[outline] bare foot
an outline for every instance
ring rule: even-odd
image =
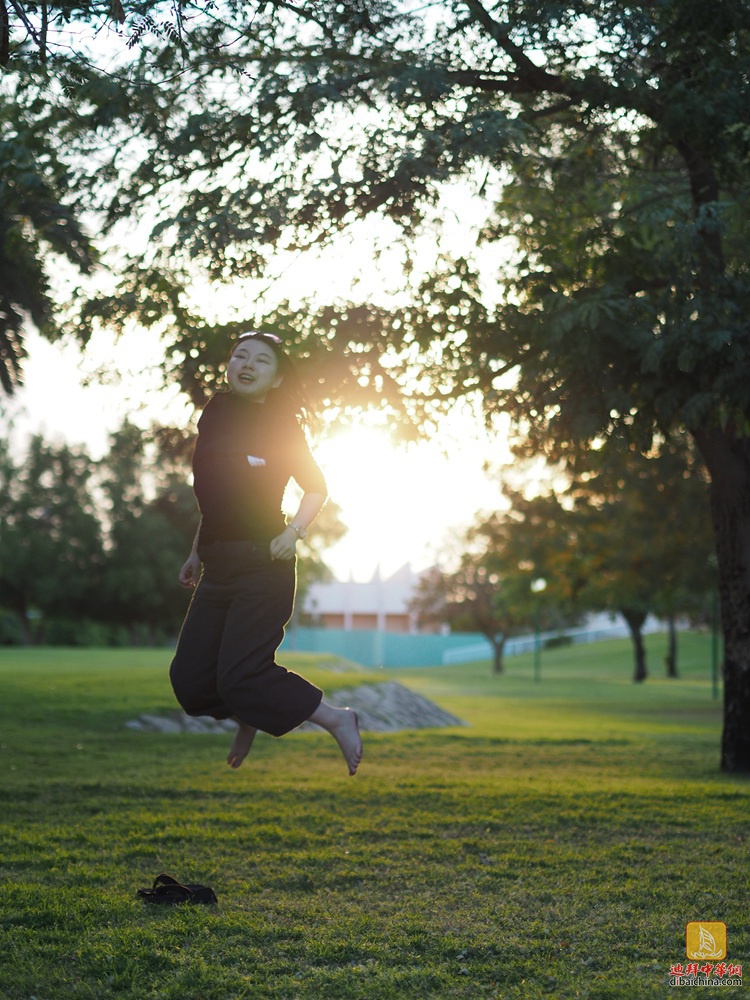
[[[348,708],[335,708],[322,701],[320,706],[310,718],[311,721],[321,726],[334,736],[341,750],[348,767],[350,776],[355,774],[362,758],[363,752],[363,747],[359,729],[358,718],[356,712]]]
[[[234,719],[238,724],[238,728],[231,746],[227,759],[229,766],[235,769],[240,767],[240,766],[250,750],[257,731],[255,727],[249,726],[236,719]]]

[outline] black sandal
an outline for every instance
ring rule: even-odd
[[[182,903],[188,903],[209,905],[218,903],[218,899],[212,888],[197,884],[183,884],[167,874],[162,873],[156,877],[151,889],[138,888],[137,893],[145,902],[156,904],[176,905]]]

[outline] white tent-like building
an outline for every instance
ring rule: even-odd
[[[349,631],[360,630],[372,630],[415,634],[433,629],[420,629],[417,624],[416,615],[407,608],[420,578],[408,562],[390,576],[383,578],[378,568],[370,581],[362,582],[351,580],[312,584],[306,596],[302,610],[312,623],[320,627]]]

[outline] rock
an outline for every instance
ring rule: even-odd
[[[145,728],[164,733],[169,733],[180,732],[184,729],[180,719],[145,714],[140,717],[141,722]]]
[[[361,685],[355,688],[338,690],[325,697],[328,702],[336,707],[350,707],[357,712],[361,729],[372,732],[393,732],[410,729],[433,728],[468,725],[464,721],[449,713],[422,696],[395,682]],[[130,729],[147,732],[213,734],[234,733],[237,725],[230,720],[218,720],[208,717],[191,717],[176,711],[163,716],[146,714],[124,724]],[[308,722],[299,727],[299,731],[319,730],[318,726]]]
[[[380,684],[362,685],[352,689],[342,689],[325,696],[327,701],[337,707],[350,707],[357,711],[361,729],[373,732],[394,732],[407,729],[434,728],[467,725],[464,721],[449,713],[422,696],[395,682],[386,682]],[[320,728],[306,722],[301,729]]]

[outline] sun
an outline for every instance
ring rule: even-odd
[[[327,479],[330,497],[342,508],[342,519],[349,528],[343,539],[329,550],[326,559],[339,578],[369,579],[377,568],[386,577],[408,562],[417,570],[436,563],[451,529],[464,527],[475,517],[478,510],[496,507],[499,495],[497,480],[485,472],[486,445],[466,427],[461,442],[452,442],[446,433],[429,441],[400,445],[393,442],[386,428],[366,424],[364,417],[348,429],[333,432],[319,443],[314,451]]]

